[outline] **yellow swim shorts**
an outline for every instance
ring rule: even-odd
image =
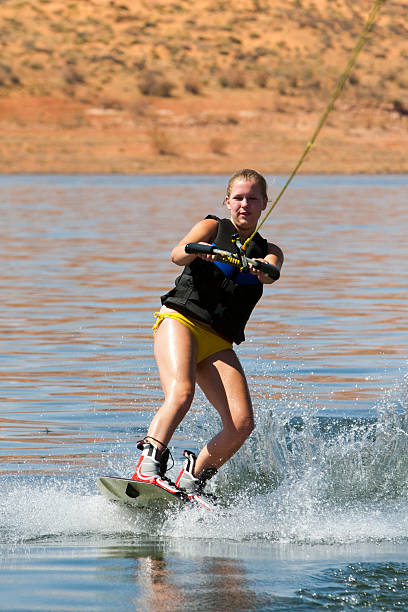
[[[155,332],[164,318],[171,318],[179,321],[191,331],[197,343],[197,363],[199,363],[208,357],[220,351],[228,349],[232,349],[232,343],[224,339],[217,334],[206,327],[194,321],[192,321],[183,315],[177,312],[163,313],[157,312],[153,314],[157,320],[153,328]]]

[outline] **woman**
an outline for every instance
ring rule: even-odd
[[[189,243],[215,244],[220,249],[235,252],[235,247],[231,237],[238,233],[242,244],[254,232],[262,212],[267,206],[267,188],[265,178],[254,170],[243,169],[235,173],[229,181],[225,201],[230,219],[219,219],[211,215],[197,223],[172,251],[171,258],[174,263],[185,268],[182,275],[176,279],[176,286],[161,298],[162,307],[156,318],[154,341],[154,352],[165,397],[164,402],[152,420],[146,438],[138,443],[138,448],[143,451],[132,479],[155,484],[177,494],[181,489],[191,496],[201,493],[207,480],[241,447],[254,428],[254,417],[246,378],[232,344],[243,342],[245,325],[256,303],[262,295],[263,284],[273,283],[271,278],[250,265],[246,273],[228,264],[217,262],[212,254],[187,254],[184,247]],[[206,444],[197,457],[190,451],[185,451],[186,462],[174,484],[165,475],[169,453],[167,446],[175,430],[188,411],[194,396],[196,381],[220,415],[223,429]],[[256,232],[245,253],[248,257],[266,262],[280,269],[283,262],[283,254],[279,247],[267,241]]]

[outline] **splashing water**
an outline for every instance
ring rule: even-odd
[[[306,410],[300,418],[298,404],[284,413],[269,403],[258,410],[258,428],[238,453],[220,472],[213,486],[222,502],[212,513],[187,507],[176,513],[169,511],[158,513],[135,510],[110,503],[95,493],[96,472],[85,479],[69,474],[57,479],[30,475],[23,477],[8,476],[4,483],[0,506],[2,539],[10,543],[55,538],[71,538],[80,535],[103,537],[125,534],[183,538],[228,539],[236,541],[261,540],[301,543],[343,543],[386,540],[395,541],[408,538],[408,446],[407,375],[398,386],[385,394],[377,406],[378,418],[374,420],[315,417]],[[185,423],[190,435],[208,436],[209,426],[197,415]],[[127,459],[121,456],[116,459],[120,470]]]

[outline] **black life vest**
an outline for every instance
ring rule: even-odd
[[[207,262],[197,257],[193,262],[185,267],[182,274],[176,279],[174,288],[161,297],[162,304],[183,314],[204,322],[210,325],[220,335],[238,344],[245,340],[244,329],[253,309],[263,293],[263,285],[256,276],[249,273],[244,273],[234,266],[218,262]],[[213,243],[220,249],[235,252],[235,247],[231,239],[232,234],[236,234],[237,230],[229,219],[223,219],[210,215],[205,218],[217,219],[218,223],[218,231]],[[245,254],[251,258],[263,258],[267,255],[268,245],[267,240],[256,233]]]

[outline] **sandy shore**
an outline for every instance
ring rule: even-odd
[[[305,109],[306,101],[289,99],[276,101],[271,93],[260,91],[247,92],[229,91],[218,94],[178,99],[149,98],[139,107],[120,110],[87,105],[61,99],[45,98],[0,99],[1,124],[0,141],[1,160],[0,173],[229,173],[237,167],[254,167],[265,173],[286,174],[293,169],[314,131],[325,106],[311,111]],[[301,169],[301,173],[408,173],[408,117],[386,107],[362,107],[355,103],[339,100]]]

